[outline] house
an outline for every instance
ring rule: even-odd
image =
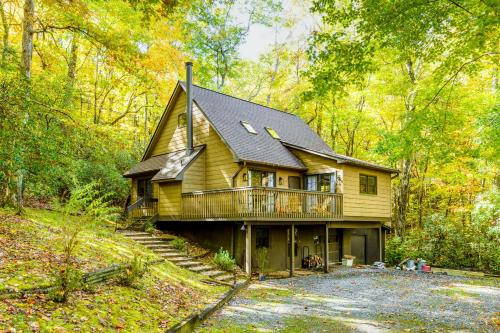
[[[329,264],[339,262],[344,254],[354,255],[358,263],[371,263],[383,257],[384,229],[391,221],[391,178],[398,170],[335,153],[305,122],[295,115],[196,86],[191,83],[191,64],[187,63],[187,83],[179,81],[141,161],[123,175],[131,180],[131,199],[133,203],[128,209],[132,217],[150,216],[158,227],[177,231],[213,249],[226,248],[248,274],[257,269],[256,252],[258,248],[267,247],[270,270],[293,270],[302,266],[305,257],[316,255]]]

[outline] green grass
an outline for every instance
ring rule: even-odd
[[[160,332],[219,297],[228,288],[210,286],[202,282],[202,276],[179,268],[168,261],[151,267],[139,284],[139,289],[120,286],[113,282],[99,285],[92,291],[80,291],[71,296],[67,304],[54,303],[42,296],[26,299],[10,299],[0,300],[0,332],[11,327],[24,331],[32,331],[34,327],[40,327],[41,332],[68,331],[78,330],[87,332],[94,328],[104,332],[114,332],[118,329],[127,332]],[[50,272],[60,265],[63,252],[62,239],[64,226],[70,223],[78,224],[81,228],[76,255],[77,264],[84,272],[108,266],[114,263],[125,263],[136,254],[147,260],[160,259],[157,255],[143,246],[120,234],[114,232],[114,226],[106,223],[88,222],[79,217],[66,218],[58,212],[43,210],[27,209],[26,214],[21,218],[14,216],[9,210],[0,210],[0,248],[3,254],[0,269],[0,289],[9,288],[18,289],[50,284]]]

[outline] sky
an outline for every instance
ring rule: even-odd
[[[307,35],[312,31],[314,27],[318,25],[319,19],[309,12],[310,1],[290,0],[283,0],[283,13],[282,17],[288,17],[293,19],[294,23],[292,27],[282,27],[277,30],[272,27],[267,27],[260,24],[251,26],[247,39],[240,47],[239,52],[242,59],[251,60],[257,60],[260,55],[271,49],[276,40],[281,43],[286,42],[290,44],[295,43],[305,44]],[[246,20],[242,16],[241,21]]]

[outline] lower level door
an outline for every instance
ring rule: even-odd
[[[329,264],[333,264],[341,261],[340,255],[341,257],[341,240],[342,238],[341,229],[329,228],[328,231],[328,249],[329,257],[328,255],[329,263]]]
[[[353,261],[357,264],[366,264],[366,235],[352,235],[351,242],[351,254],[357,258]]]

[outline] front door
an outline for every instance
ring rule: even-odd
[[[356,257],[355,261],[353,261],[357,264],[366,264],[366,236],[364,235],[352,235],[351,240],[351,251],[352,255]]]
[[[333,264],[338,263],[341,261],[341,245],[342,233],[341,229],[332,228],[328,228],[328,249],[329,257],[328,255],[329,263],[329,264]]]

